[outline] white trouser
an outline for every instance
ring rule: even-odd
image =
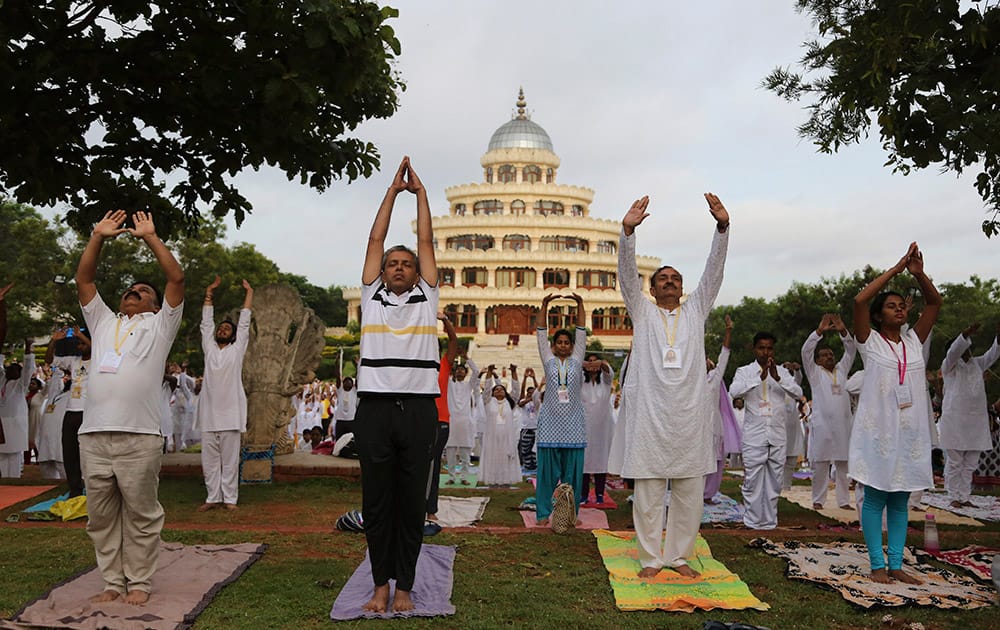
[[[51,479],[62,480],[66,479],[64,464],[60,461],[51,460],[40,462],[39,466],[42,478],[47,479]]]
[[[638,555],[641,566],[647,568],[675,567],[687,564],[687,559],[692,558],[703,511],[704,475],[699,477],[675,479],[670,480],[671,493],[670,510],[665,509],[666,479],[635,479],[633,510],[633,519],[638,545]],[[666,538],[662,535],[666,524]]]
[[[226,431],[202,431],[202,463],[207,493],[206,503],[217,503],[236,504],[238,499],[238,482],[240,458],[240,431],[236,430]]]
[[[812,500],[814,504],[825,504],[828,491],[828,486],[831,461],[818,461],[813,463],[812,492]],[[836,467],[834,474],[835,482],[835,491],[837,506],[850,506],[849,483],[847,476],[848,467],[847,461],[837,460],[832,462]]]
[[[453,482],[460,463],[461,465],[461,480],[467,480],[471,463],[471,453],[472,449],[469,447],[446,446],[447,462],[447,466],[449,477]]]
[[[11,479],[20,478],[23,464],[23,457],[22,453],[0,453],[0,478]]]
[[[963,502],[968,501],[971,493],[973,473],[978,467],[981,451],[975,450],[960,450],[946,449],[946,460],[944,470],[944,484],[950,500]]]
[[[785,446],[764,445],[760,446],[743,444],[743,454],[745,475],[742,492],[745,509],[743,522],[747,527],[755,529],[772,529],[777,526],[777,505],[781,490],[782,477],[785,460]]]
[[[786,456],[784,460],[784,464],[782,472],[781,484],[781,491],[788,490],[792,487],[793,476],[799,457],[797,456]]]

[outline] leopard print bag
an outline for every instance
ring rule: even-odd
[[[575,528],[577,519],[576,509],[575,494],[572,485],[565,483],[561,483],[555,490],[553,494],[553,510],[551,514],[550,520],[553,531],[558,534],[563,534],[567,533]]]

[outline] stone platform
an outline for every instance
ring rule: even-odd
[[[289,481],[312,477],[337,477],[354,480],[360,480],[360,464],[358,460],[325,455],[316,455],[301,452],[284,455],[279,455],[274,457],[274,480],[279,481]],[[161,477],[166,477],[202,476],[201,455],[197,453],[170,453],[163,456],[161,467]]]

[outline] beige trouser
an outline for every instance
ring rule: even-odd
[[[692,478],[670,479],[671,494],[670,509],[665,511],[666,479],[635,479],[633,510],[633,519],[638,545],[638,557],[642,567],[647,568],[675,567],[687,564],[687,559],[692,557],[703,513],[704,475]],[[666,539],[662,537],[666,520]]]
[[[157,498],[162,445],[162,436],[117,432],[84,433],[79,436],[82,472],[87,492],[88,523],[87,530],[95,546],[97,564],[105,583],[105,589],[123,593],[133,590],[151,592],[151,576],[156,569],[164,512]]]

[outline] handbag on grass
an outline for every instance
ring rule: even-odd
[[[563,534],[568,532],[575,528],[577,519],[576,510],[575,494],[571,485],[566,483],[561,483],[555,490],[553,494],[553,508],[550,519],[551,525],[554,532],[559,534]]]

